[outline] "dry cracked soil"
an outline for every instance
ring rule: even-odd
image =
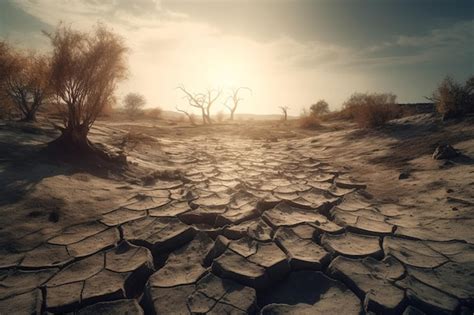
[[[437,208],[422,216],[416,213],[416,205],[397,200],[386,200],[369,190],[376,182],[361,181],[363,170],[344,167],[320,136],[267,138],[264,129],[261,137],[240,136],[226,132],[221,135],[203,133],[184,128],[175,135],[165,133],[148,147],[132,150],[128,159],[136,165],[161,165],[180,171],[172,178],[152,178],[145,186],[133,182],[110,184],[111,179],[94,178],[86,174],[55,173],[55,166],[40,166],[51,173],[36,181],[36,186],[16,200],[3,203],[0,255],[0,314],[72,313],[81,314],[403,314],[472,314],[474,307],[474,247],[472,199],[465,195],[449,200],[457,206],[450,216]],[[125,133],[119,125],[102,123],[94,132],[94,139],[112,142],[107,135]],[[80,214],[58,214],[57,224],[42,218],[41,209],[65,206]],[[34,139],[39,143],[49,136],[30,134],[21,139],[26,145]],[[28,163],[14,168],[32,174],[40,171]],[[61,193],[63,202],[51,206],[47,201]],[[36,200],[36,210],[25,216],[21,209],[31,208],[31,200]],[[13,132],[4,127],[2,131],[4,145]],[[93,195],[88,191],[104,187],[109,182],[107,189]],[[339,150],[345,148],[334,141],[331,148]],[[391,185],[397,187],[399,180],[390,179]],[[10,161],[3,160],[4,173]],[[332,135],[335,140],[342,132],[336,131]],[[83,204],[84,195],[93,200]],[[466,179],[473,174],[463,170]],[[18,185],[7,191],[11,195]]]

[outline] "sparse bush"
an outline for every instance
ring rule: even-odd
[[[28,53],[18,49],[11,47],[4,42],[0,42],[0,91],[2,98],[8,97],[11,100],[10,105],[14,105],[22,115],[22,121],[36,121],[36,113],[45,100],[51,95],[50,80],[51,69],[50,64],[50,58],[44,55],[39,55],[32,52]]]
[[[447,76],[440,84],[429,99],[435,102],[436,108],[439,113],[443,115],[443,119],[447,119],[461,116],[468,113],[474,112],[474,76],[471,76],[466,82],[464,86],[452,79],[451,77]]]
[[[124,101],[124,107],[125,111],[129,116],[129,117],[133,119],[143,113],[143,110],[142,110],[146,103],[146,101],[143,95],[136,93],[130,93],[125,96]]]
[[[311,105],[310,108],[310,113],[313,115],[317,116],[321,116],[329,113],[329,104],[324,100],[320,100],[316,103]]]
[[[370,94],[366,93],[355,93],[343,104],[343,110],[341,114],[342,117],[352,119],[362,128],[373,128],[382,126],[390,120],[398,117],[400,113],[400,109],[396,102],[396,95],[389,93],[374,93]]]

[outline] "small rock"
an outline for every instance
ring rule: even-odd
[[[439,145],[435,150],[432,157],[436,160],[448,159],[453,158],[459,155],[458,151],[448,144],[444,144],[446,145]]]
[[[59,213],[56,211],[52,211],[49,215],[48,219],[50,222],[57,223],[59,220]]]
[[[401,180],[409,178],[410,174],[409,175],[409,171],[403,171],[399,174],[399,178],[397,179]]]

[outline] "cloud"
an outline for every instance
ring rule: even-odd
[[[307,104],[313,102],[315,97],[325,97],[332,104],[342,102],[344,98],[355,90],[370,90],[376,81],[368,75],[370,69],[398,69],[400,65],[418,65],[444,59],[472,56],[473,21],[453,24],[449,27],[432,30],[423,35],[400,34],[371,46],[355,48],[348,43],[298,38],[290,35],[274,34],[271,40],[260,40],[251,34],[227,32],[217,24],[196,17],[167,9],[157,0],[87,0],[83,1],[35,0],[13,0],[16,6],[53,28],[61,20],[85,31],[99,19],[124,37],[130,48],[130,78],[120,89],[119,94],[135,91],[144,94],[152,107],[157,104],[171,110],[183,100],[174,87],[182,83],[194,91],[217,85],[243,85],[253,87],[254,95],[242,105],[242,111],[267,113],[278,112],[277,105],[288,104]],[[12,34],[27,42],[25,36],[12,31]]]
[[[370,47],[361,53],[366,63],[391,65],[402,64],[411,64],[433,62],[458,58],[472,58],[474,51],[474,47],[472,44],[474,41],[474,20],[456,23],[448,27],[431,30],[428,34],[415,36],[407,35],[399,35],[394,40],[386,42]]]
[[[164,9],[158,1],[154,0],[87,0],[83,1],[69,0],[64,1],[52,0],[13,0],[14,4],[29,14],[36,17],[46,24],[55,25],[60,21],[64,21],[80,28],[90,26],[90,21],[99,20],[105,21],[121,28],[134,28],[158,25],[164,20],[181,19],[186,18],[186,15]]]

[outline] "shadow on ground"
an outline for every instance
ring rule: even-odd
[[[402,119],[394,121],[386,126],[375,130],[369,130],[359,129],[352,132],[347,135],[347,140],[357,140],[365,137],[384,138],[388,137],[396,141],[388,145],[388,150],[386,154],[372,158],[370,162],[376,164],[383,164],[389,167],[398,168],[405,167],[407,163],[424,155],[431,155],[438,145],[447,144],[455,145],[460,142],[466,141],[474,138],[474,134],[470,128],[467,132],[464,127],[474,123],[474,118],[468,118],[461,122],[453,123],[443,123],[431,115],[420,115],[420,120],[408,120]],[[460,156],[451,160],[456,163],[466,165],[470,165],[474,163],[474,159],[460,151]]]

